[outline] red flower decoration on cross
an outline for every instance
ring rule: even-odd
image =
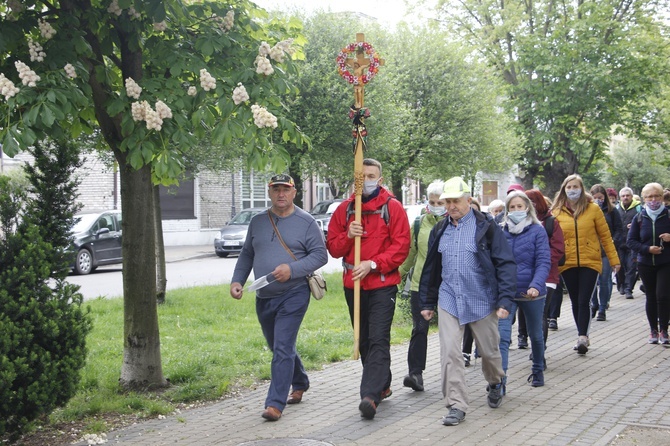
[[[340,76],[345,79],[348,83],[355,85],[366,84],[377,74],[380,64],[380,60],[376,55],[374,48],[368,42],[351,43],[342,49],[338,54],[336,62]],[[361,49],[368,57],[369,63],[367,66],[367,72],[359,74],[350,72],[347,64],[347,60],[351,54],[354,54]]]

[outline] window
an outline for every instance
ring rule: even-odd
[[[242,208],[245,209],[256,207],[266,208],[271,206],[271,202],[267,192],[269,179],[272,175],[272,173],[257,173],[252,171],[250,172],[242,172],[241,190],[242,200]]]

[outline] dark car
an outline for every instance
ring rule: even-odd
[[[73,253],[74,259],[72,266],[73,270],[76,274],[88,274],[101,265],[117,264],[122,263],[122,254],[121,250],[122,238],[122,231],[121,227],[122,219],[121,211],[117,210],[91,213],[83,213],[75,215],[75,223],[72,229],[73,235],[73,241],[70,249]]]
[[[230,254],[239,254],[245,242],[249,224],[253,216],[267,209],[265,208],[251,208],[243,210],[234,216],[234,218],[223,227],[215,237],[214,244],[215,253],[220,257],[226,257]]]
[[[323,232],[325,238],[327,239],[328,227],[332,215],[337,208],[344,199],[332,199],[330,200],[325,200],[318,203],[314,206],[310,212]]]

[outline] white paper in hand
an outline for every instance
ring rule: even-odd
[[[264,287],[268,285],[276,280],[271,274],[266,275],[268,276],[262,276],[254,281],[247,289],[248,292],[252,292]],[[272,280],[268,280],[268,277],[271,277]]]

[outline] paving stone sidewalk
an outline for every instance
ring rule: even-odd
[[[439,343],[436,334],[430,337],[427,369],[424,373],[426,392],[415,392],[402,386],[402,379],[406,372],[406,343],[392,348],[393,395],[380,404],[375,420],[369,421],[361,418],[358,410],[361,367],[358,361],[351,360],[326,366],[323,370],[310,372],[311,386],[301,404],[288,406],[279,422],[268,422],[261,418],[267,384],[240,396],[159,420],[146,421],[108,434],[109,444],[138,445],[290,445],[329,444],[340,446],[361,445],[422,445],[445,444],[538,445],[607,445],[628,426],[670,428],[670,348],[646,343],[648,333],[644,307],[645,297],[637,291],[633,300],[627,300],[614,290],[606,322],[592,321],[591,346],[586,356],[579,356],[572,348],[577,338],[569,301],[565,295],[558,331],[551,331],[549,336],[544,388],[533,388],[526,382],[530,371],[529,350],[516,350],[516,331],[510,356],[508,391],[501,408],[491,410],[486,403],[486,386],[479,361],[468,369],[466,374],[470,392],[470,408],[465,421],[456,427],[442,426],[441,419],[446,413],[439,380]]]

